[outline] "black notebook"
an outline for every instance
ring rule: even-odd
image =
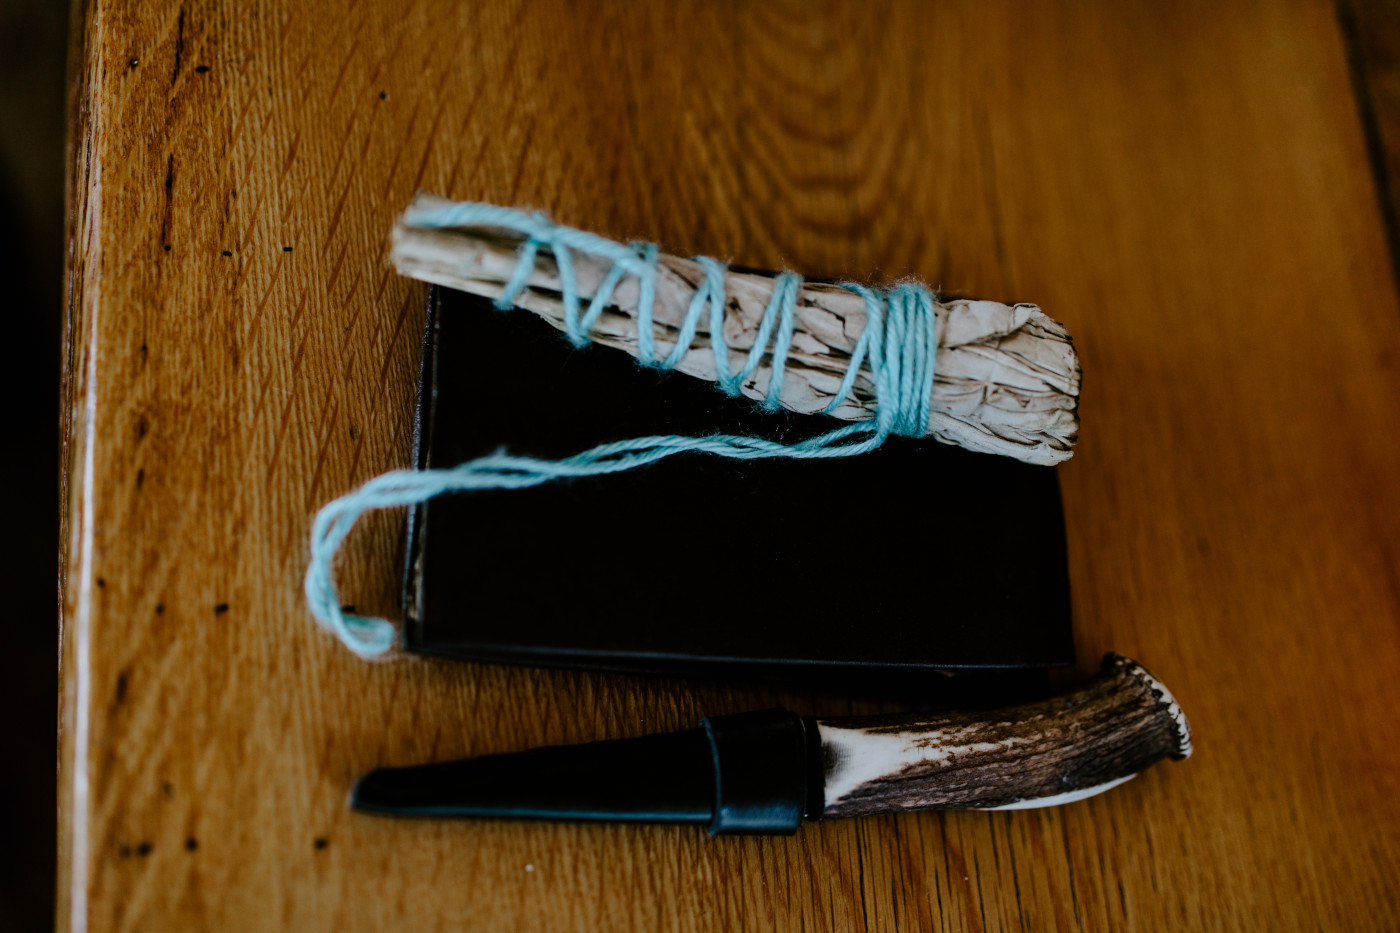
[[[445,495],[410,511],[404,596],[406,648],[416,652],[506,663],[713,676],[868,681],[932,669],[1006,669],[1068,665],[1074,661],[1063,521],[1056,471],[924,440],[893,438],[872,454],[828,460],[735,461],[687,453],[625,473],[550,483],[533,489]],[[499,312],[485,299],[434,287],[424,343],[415,453],[418,468],[446,468],[499,449],[540,458],[561,458],[604,442],[653,434],[750,434],[791,443],[843,424],[828,417],[765,412],[749,399],[727,397],[715,385],[686,375],[646,369],[622,351],[595,345],[576,350],[557,330],[527,311]]]

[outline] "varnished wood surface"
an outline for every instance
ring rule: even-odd
[[[1085,929],[1384,929],[1400,915],[1400,481],[1400,305],[1337,18],[1328,4],[636,4],[91,0],[79,13],[68,308],[59,923],[78,929],[506,930]],[[313,628],[299,595],[309,519],[320,502],[406,460],[423,288],[390,273],[385,234],[416,188],[546,208],[565,223],[816,275],[919,274],[955,293],[1037,302],[1074,332],[1086,372],[1080,452],[1062,469],[1082,671],[1110,647],[1143,661],[1171,687],[1193,721],[1196,757],[1157,768],[1108,795],[1053,812],[931,814],[809,826],[795,839],[711,839],[689,829],[382,821],[346,811],[349,783],[371,767],[688,726],[701,715],[773,703],[827,715],[872,707],[769,690],[413,661],[366,665]],[[359,607],[393,608],[400,519],[382,515],[349,546],[342,589]]]

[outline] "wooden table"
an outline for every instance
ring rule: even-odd
[[[67,361],[59,923],[77,929],[502,930],[821,929],[1381,929],[1400,913],[1400,310],[1384,221],[1336,11],[1327,4],[919,4],[324,2],[88,0],[77,20]],[[390,221],[416,190],[546,208],[567,224],[816,275],[918,274],[954,293],[1037,301],[1075,333],[1086,371],[1080,452],[1062,469],[1082,670],[1111,647],[1144,661],[1175,689],[1196,729],[1198,753],[1102,797],[1050,812],[927,814],[807,827],[797,838],[712,840],[694,829],[385,821],[348,812],[347,788],[367,768],[688,726],[701,715],[782,701],[801,711],[840,712],[850,702],[773,690],[405,660],[367,665],[313,627],[300,596],[310,516],[322,502],[407,459],[424,287],[394,275],[385,257]],[[353,539],[340,577],[347,600],[393,610],[400,517],[380,515]]]

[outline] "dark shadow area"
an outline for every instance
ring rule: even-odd
[[[1346,50],[1355,104],[1363,133],[1391,256],[1392,269],[1400,281],[1400,219],[1397,215],[1397,194],[1394,170],[1400,155],[1396,115],[1400,102],[1395,79],[1400,70],[1397,54],[1400,47],[1393,24],[1383,22],[1390,9],[1383,4],[1337,0],[1335,12]]]
[[[0,682],[0,703],[7,720],[0,784],[8,812],[3,822],[5,863],[0,871],[0,928],[15,931],[50,929],[53,925],[56,791],[56,720],[58,673],[58,422],[63,259],[66,4],[58,0],[0,0],[0,286],[4,291],[3,363],[0,378],[6,405],[4,457],[0,457],[0,483],[7,492],[0,546],[0,583],[6,603],[7,664]]]

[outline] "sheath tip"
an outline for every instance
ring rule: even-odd
[[[349,802],[352,809],[364,812],[387,813],[401,813],[408,809],[411,801],[406,793],[403,782],[395,779],[395,773],[390,770],[380,769],[371,772],[357,780],[351,789]]]

